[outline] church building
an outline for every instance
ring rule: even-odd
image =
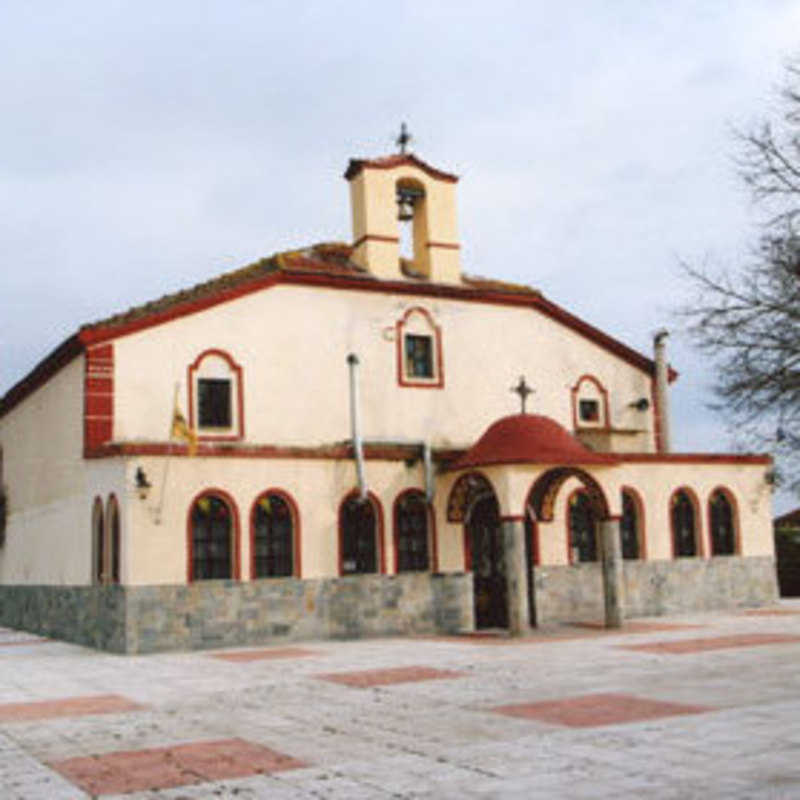
[[[80,328],[0,398],[0,623],[118,652],[145,652],[333,637],[462,633],[485,629],[519,636],[534,626],[591,620],[618,627],[626,617],[764,604],[776,599],[769,456],[671,452],[668,385],[678,377],[666,362],[664,331],[656,335],[652,359],[590,325],[529,287],[470,276],[462,271],[456,209],[457,178],[404,150],[395,155],[350,161],[346,170],[353,220],[352,242],[318,244],[274,255],[206,282]]]

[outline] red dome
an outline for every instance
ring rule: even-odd
[[[518,414],[502,418],[492,424],[469,450],[450,467],[454,470],[489,465],[521,463],[571,465],[604,465],[616,463],[615,459],[610,455],[589,450],[556,421],[542,415]]]

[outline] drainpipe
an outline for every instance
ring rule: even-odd
[[[353,445],[359,494],[360,500],[367,500],[367,491],[364,473],[363,443],[360,430],[358,382],[358,373],[359,359],[353,352],[347,356],[347,362],[349,367],[351,432]]]
[[[429,441],[423,442],[423,458],[426,494],[426,499],[428,503],[432,503],[435,491],[434,475],[432,459],[432,449]]]
[[[666,453],[670,452],[670,424],[669,401],[669,369],[666,357],[666,339],[670,333],[665,329],[661,329],[654,334],[654,351],[657,411],[661,445],[661,450]]]

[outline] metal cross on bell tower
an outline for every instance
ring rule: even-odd
[[[406,148],[413,138],[407,129],[406,123],[402,121],[400,133],[395,142],[399,146],[400,154],[406,154]]]
[[[535,393],[535,390],[528,386],[524,376],[520,376],[518,384],[509,390],[515,393],[520,397],[521,405],[521,413],[526,414],[526,402],[529,395]]]

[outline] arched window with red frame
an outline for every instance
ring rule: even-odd
[[[620,522],[621,551],[623,559],[635,560],[645,558],[644,537],[644,510],[643,505],[637,493],[628,486],[622,489],[622,514]]]
[[[251,575],[253,579],[260,578],[299,576],[299,556],[298,549],[299,517],[296,505],[287,493],[277,489],[270,489],[259,496],[253,506],[251,517]]]
[[[108,572],[108,582],[115,584],[120,583],[121,567],[121,539],[119,505],[116,498],[113,494],[108,497],[106,513],[107,544]]]
[[[431,562],[432,536],[431,511],[424,492],[418,489],[410,489],[399,495],[394,504],[394,523],[396,566],[396,572],[429,571]]]
[[[709,507],[708,512],[712,555],[734,555],[737,550],[737,526],[738,522],[736,512],[735,501],[732,494],[727,489],[719,488],[713,491],[709,498]]]
[[[688,488],[680,488],[673,493],[670,503],[670,518],[672,533],[673,553],[675,557],[694,557],[701,554],[701,548],[699,544],[699,522],[696,503],[693,493]]]
[[[370,492],[362,499],[357,492],[353,492],[345,498],[340,507],[339,513],[340,575],[372,574],[383,571],[382,534],[382,515],[379,500]]]
[[[220,490],[208,490],[195,499],[191,506],[189,514],[189,538],[188,577],[189,581],[220,579],[239,579],[238,528],[238,520],[236,507],[231,497]]]
[[[102,499],[96,496],[93,503],[92,516],[92,551],[93,555],[92,574],[93,583],[98,584],[102,584],[106,582],[106,573],[105,556],[106,552],[105,541],[105,536],[104,511]]]

